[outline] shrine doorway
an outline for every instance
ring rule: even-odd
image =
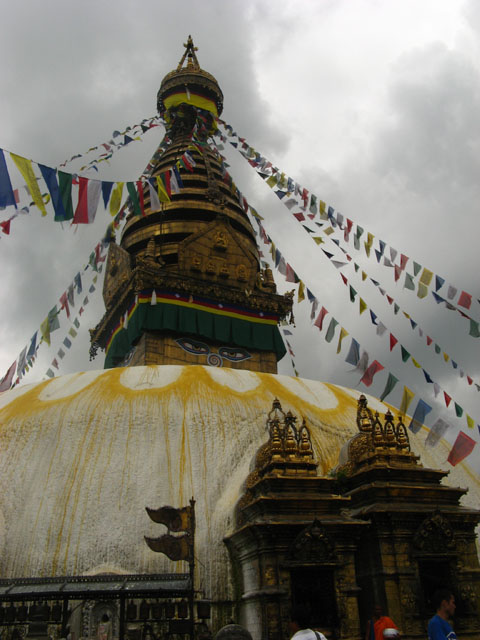
[[[301,566],[290,568],[291,588],[291,602],[292,610],[300,604],[309,608],[312,614],[311,627],[332,631],[338,627],[338,617],[334,583],[334,568],[330,566]]]

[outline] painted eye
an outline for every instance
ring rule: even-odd
[[[243,349],[237,348],[221,347],[218,351],[219,355],[223,358],[227,359],[227,360],[236,362],[248,359],[252,357],[250,353]]]
[[[206,355],[210,353],[210,349],[208,345],[204,343],[186,338],[179,338],[174,341],[183,349],[189,353],[196,355]]]

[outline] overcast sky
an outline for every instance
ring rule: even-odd
[[[123,0],[75,3],[58,0],[2,2],[0,147],[50,166],[111,139],[113,133],[155,114],[156,94],[163,76],[177,65],[189,32],[197,45],[200,65],[216,77],[225,95],[223,118],[276,166],[362,227],[388,244],[477,298],[480,183],[480,4],[455,0],[416,0],[218,1],[166,3],[150,0],[134,3]],[[401,380],[390,400],[398,404],[405,383],[420,397],[435,407],[427,424],[441,416],[477,439],[479,433],[435,401],[421,371],[400,359],[398,346],[390,355],[387,336],[377,337],[367,313],[360,316],[336,270],[268,188],[235,151],[226,149],[236,182],[251,204],[265,217],[265,227],[296,272],[349,334],[340,355],[336,354],[337,338],[330,345],[309,322],[309,304],[305,301],[296,309],[297,325],[290,340],[300,376],[355,387],[361,377],[344,362],[351,335],[385,368],[369,390],[375,395],[381,394],[389,370]],[[1,286],[0,367],[3,375],[87,259],[110,219],[101,209],[94,225],[77,229],[60,225],[32,208],[30,214],[13,220],[10,235],[0,237]],[[475,421],[480,423],[480,393],[458,376],[461,368],[480,384],[479,340],[468,336],[468,323],[456,313],[435,305],[431,296],[423,301],[394,282],[393,273],[356,252],[350,244],[352,256],[459,365],[457,371],[431,350],[400,313],[397,317],[376,287],[359,279],[350,265],[341,270],[381,320],[415,358]],[[84,175],[113,180],[136,180],[163,136],[159,127],[114,155],[110,165]],[[61,364],[60,373],[103,367],[103,357],[88,361],[88,330],[102,317],[101,283],[81,319],[81,334]],[[42,379],[70,326],[62,313],[51,349],[42,345],[37,362],[24,382]],[[285,357],[279,371],[292,374],[291,362]],[[478,319],[480,306],[475,303],[471,312]],[[12,215],[9,210],[0,212],[0,221]]]

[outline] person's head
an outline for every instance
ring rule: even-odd
[[[295,606],[292,610],[291,619],[291,623],[290,625],[293,630],[307,629],[310,625],[311,617],[310,611],[308,607],[304,605],[300,604]]]
[[[252,640],[252,637],[249,631],[240,625],[236,624],[228,624],[220,629],[215,636],[215,640]]]
[[[455,601],[455,597],[450,589],[443,588],[435,591],[432,598],[432,603],[438,615],[445,619],[452,617],[455,611],[456,606]]]
[[[377,604],[376,606],[375,604],[373,611],[373,615],[374,619],[378,620],[383,615],[383,611],[381,606]]]

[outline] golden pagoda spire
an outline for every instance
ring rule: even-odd
[[[190,70],[200,70],[200,66],[198,60],[194,51],[198,51],[198,47],[194,47],[193,40],[190,34],[188,37],[187,43],[182,44],[186,49],[177,67],[177,71],[180,71],[182,68],[186,58],[188,57],[187,62],[187,68]]]

